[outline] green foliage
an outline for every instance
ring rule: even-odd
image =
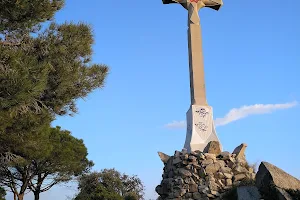
[[[41,22],[51,19],[57,10],[61,9],[64,3],[64,0],[0,0],[0,7],[6,9],[0,9],[0,34],[6,33],[30,31]]]
[[[51,123],[57,115],[74,115],[77,111],[76,100],[85,97],[94,90],[103,87],[105,79],[108,73],[108,67],[104,65],[91,63],[93,39],[92,31],[89,25],[81,23],[76,24],[72,23],[56,24],[55,22],[45,23],[52,19],[56,11],[60,10],[64,4],[64,0],[0,0],[0,139],[0,183],[12,190],[18,199],[22,199],[27,189],[33,191],[37,200],[39,193],[46,191],[56,184],[70,180],[74,176],[78,176],[87,170],[92,164],[87,158],[87,150],[82,141],[72,137],[68,131],[63,131],[58,128],[50,128]]]
[[[50,128],[46,129],[41,133],[37,133],[27,134],[23,136],[19,136],[22,142],[18,142],[18,145],[13,148],[15,154],[22,156],[23,160],[19,162],[13,162],[1,170],[0,183],[5,186],[11,189],[14,193],[23,194],[27,188],[29,189],[39,196],[39,193],[47,191],[53,186],[60,183],[69,181],[74,176],[80,175],[84,172],[87,172],[89,168],[94,164],[87,159],[87,150],[82,140],[74,138],[69,131],[61,130],[59,126],[55,128]],[[14,188],[18,185],[22,185],[19,192]],[[11,137],[18,141],[18,136],[14,135]],[[27,174],[33,174],[30,176]]]
[[[132,192],[129,192],[129,193],[125,195],[124,200],[139,200],[139,199],[138,195]]]
[[[122,174],[114,169],[105,169],[100,172],[95,172],[87,174],[81,176],[79,180],[79,185],[78,187],[80,191],[78,195],[76,196],[75,200],[104,200],[108,199],[113,195],[115,199],[138,200],[143,199],[144,191],[144,187],[141,181],[138,177],[134,176],[129,176],[125,174]]]
[[[76,112],[75,100],[79,98],[83,98],[94,89],[102,87],[106,76],[108,72],[108,68],[104,65],[92,64],[88,64],[91,58],[93,39],[90,27],[84,24],[68,24],[58,25],[53,23],[48,29],[35,38],[29,37],[17,48],[13,48],[4,45],[0,45],[0,82],[1,116],[16,116],[30,112],[39,113],[46,108],[50,113],[62,115]]]
[[[90,193],[84,193],[82,192],[78,194],[75,198],[75,200],[123,200],[123,198],[117,193],[113,191],[110,191],[102,185],[101,184],[97,184]]]
[[[5,200],[6,192],[4,189],[5,188],[0,187],[0,200]]]
[[[10,144],[19,140],[15,138],[9,141],[3,140],[14,134],[18,135],[36,132],[40,132],[52,122],[56,115],[74,114],[77,110],[75,102],[79,98],[84,98],[91,92],[97,88],[103,87],[105,78],[108,72],[108,66],[97,64],[91,64],[93,37],[91,29],[89,26],[82,23],[77,24],[69,23],[58,25],[53,22],[48,26],[44,24],[45,31],[41,31],[39,27],[41,23],[51,19],[57,10],[61,9],[65,0],[0,0],[0,8],[0,145],[0,153],[13,151]],[[36,31],[34,35],[29,33],[34,30]],[[8,144],[3,141],[10,142]]]
[[[78,98],[84,98],[94,89],[103,87],[104,81],[109,69],[106,65],[94,64],[91,63],[93,37],[91,29],[88,25],[82,23],[76,24],[70,23],[66,23],[59,25],[52,22],[48,27],[44,23],[45,30],[41,32],[37,26],[53,17],[56,11],[62,8],[64,4],[64,0],[0,0],[0,7],[6,9],[0,9],[0,133],[26,133],[33,127],[38,128],[37,124],[48,124],[54,118],[55,114],[61,115],[70,114],[74,114],[77,110],[75,102]],[[37,30],[35,35],[29,34],[33,29]],[[16,131],[15,126],[19,126]]]

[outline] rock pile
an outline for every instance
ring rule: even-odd
[[[242,144],[235,149],[232,153],[226,152],[221,152],[219,143],[215,141],[211,141],[204,150],[204,152],[197,151],[188,153],[185,148],[181,151],[175,151],[174,156],[169,156],[163,153],[159,152],[159,155],[164,164],[164,172],[162,176],[163,178],[160,185],[156,186],[156,191],[160,196],[159,198],[163,200],[185,200],[218,199],[224,193],[235,185],[239,185],[242,180],[254,180],[255,176],[254,169],[248,166],[244,153],[247,146],[246,144]]]

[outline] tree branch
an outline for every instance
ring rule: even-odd
[[[54,182],[50,184],[46,187],[40,190],[42,192],[40,193],[47,191],[48,190],[56,184],[58,183],[58,181],[54,181]]]

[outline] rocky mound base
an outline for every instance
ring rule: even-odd
[[[245,158],[245,154],[246,144],[242,144],[235,149],[232,153],[220,151],[219,142],[213,141],[207,145],[203,152],[197,151],[188,153],[186,149],[180,151],[176,151],[172,157],[160,152],[159,155],[164,164],[164,171],[162,178],[161,184],[156,187],[156,191],[159,195],[158,200],[208,200],[212,199],[237,200],[300,200],[300,180],[290,175],[279,168],[267,162],[262,162],[259,167],[257,174],[255,174],[253,167],[249,166]]]
[[[159,152],[159,156],[164,163],[164,172],[162,176],[163,178],[160,185],[156,186],[156,192],[160,195],[160,199],[178,199],[176,200],[185,199],[195,200],[204,199],[215,199],[219,197],[234,186],[239,184],[243,181],[254,181],[255,177],[254,169],[247,164],[244,153],[247,145],[246,144],[242,144],[235,149],[232,153],[226,152],[220,152],[219,142],[211,141],[203,152],[197,151],[188,153],[184,148],[182,151],[175,151],[174,156],[169,156],[163,153]]]

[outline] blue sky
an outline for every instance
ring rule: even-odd
[[[56,15],[56,20],[60,23],[67,21],[90,23],[93,28],[95,39],[93,62],[110,65],[110,72],[104,89],[95,91],[84,100],[78,100],[79,113],[74,117],[58,118],[54,124],[71,131],[73,135],[84,140],[89,152],[89,158],[95,162],[95,170],[113,167],[122,172],[139,175],[146,187],[146,199],[155,198],[155,186],[160,183],[163,166],[156,152],[161,151],[170,155],[176,150],[182,150],[185,138],[184,119],[190,103],[187,44],[187,12],[180,5],[163,5],[161,1],[109,1],[89,0],[85,1],[67,0],[65,8]],[[296,102],[300,99],[300,50],[299,1],[286,1],[270,0],[260,1],[257,6],[253,1],[224,1],[224,5],[219,12],[207,9],[200,10],[202,29],[206,84],[208,103],[214,108],[214,117],[223,119],[232,109],[237,108],[226,119],[231,122],[216,128],[224,150],[231,151],[243,142],[247,143],[246,158],[252,163],[264,160],[272,163],[295,176],[300,177],[300,162],[297,158],[299,153],[300,130],[299,125],[300,109]],[[76,184],[72,185],[57,187],[41,196],[43,200],[64,200],[76,192]],[[182,121],[180,125],[170,128],[174,121]],[[236,121],[230,121],[230,117],[238,117]],[[29,194],[25,200],[33,199]]]

